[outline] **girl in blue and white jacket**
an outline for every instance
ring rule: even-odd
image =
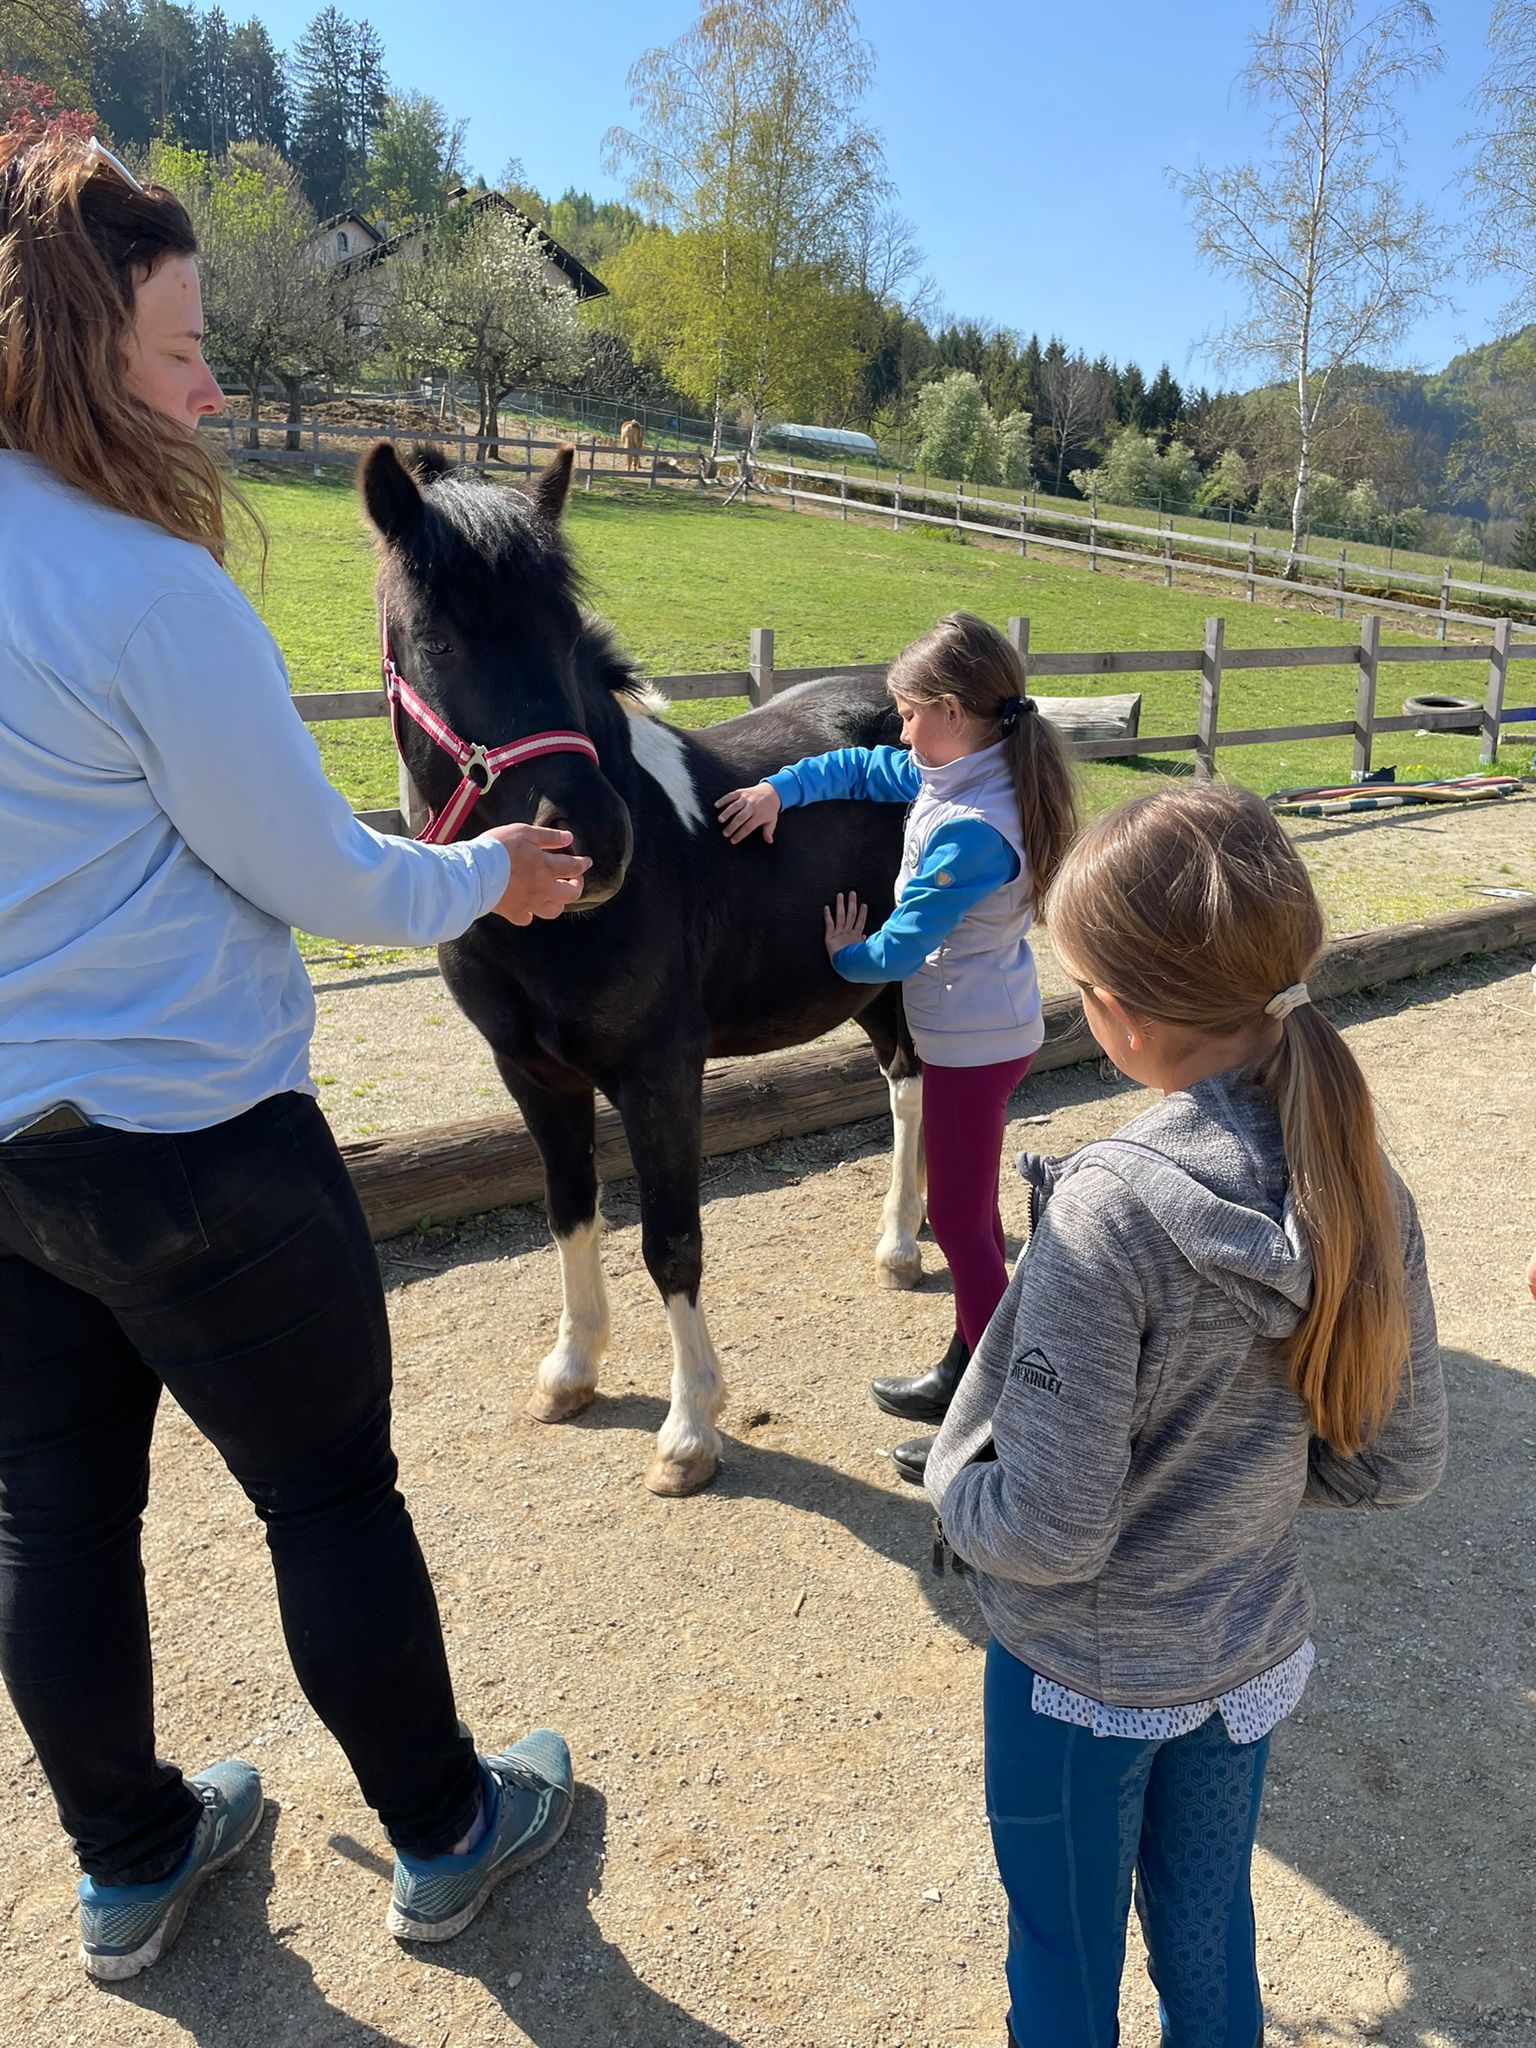
[[[1026,693],[1022,659],[1002,634],[975,616],[956,612],[908,647],[892,667],[888,687],[902,719],[903,747],[849,748],[801,761],[719,801],[721,824],[734,844],[760,828],[771,841],[781,808],[825,800],[895,801],[910,805],[894,910],[882,927],[866,937],[867,907],[842,894],[826,912],[826,941],[836,972],[855,982],[901,982],[906,1015],[923,1065],[929,1225],[950,1267],[955,1295],[956,1330],[945,1357],[924,1375],[874,1381],[873,1396],[886,1412],[916,1421],[939,1421],[1008,1281],[998,1200],[998,1172],[1007,1103],[1043,1039],[1041,1003],[1028,935],[1038,904],[1076,828],[1071,777],[1063,747]],[[902,1476],[919,1480],[927,1443],[918,1439],[895,1453]]]

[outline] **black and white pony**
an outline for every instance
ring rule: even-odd
[[[560,1257],[564,1300],[556,1343],[539,1366],[527,1412],[551,1423],[573,1416],[592,1399],[609,1335],[594,1160],[595,1089],[612,1101],[623,1123],[639,1182],[644,1260],[666,1306],[674,1354],[671,1401],[646,1482],[658,1494],[687,1494],[707,1484],[718,1468],[724,1385],[700,1300],[702,1071],[709,1056],[756,1054],[809,1041],[853,1017],[865,1030],[890,1083],[896,1143],[876,1263],[888,1285],[915,1285],[922,1206],[920,1079],[896,988],[849,984],[832,971],[823,942],[822,908],[838,890],[856,890],[877,923],[890,909],[903,825],[899,806],[832,802],[785,814],[773,844],[728,845],[715,820],[716,799],[807,753],[895,739],[896,719],[879,682],[830,679],[805,685],[746,715],[691,734],[660,722],[664,706],[581,607],[577,580],[558,525],[572,472],[566,448],[524,493],[449,473],[439,459],[416,455],[409,467],[383,442],[362,463],[362,499],[380,545],[379,598],[388,660],[418,699],[414,716],[397,718],[397,738],[413,782],[437,815],[450,812],[467,773],[416,718],[510,762],[456,833],[522,821],[566,828],[592,863],[581,905],[556,921],[518,929],[489,916],[439,952],[444,980],[485,1039],[543,1157],[549,1215]],[[533,740],[533,757],[519,760],[516,742]]]

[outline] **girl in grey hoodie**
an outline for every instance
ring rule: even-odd
[[[1057,956],[1079,985],[1093,1035],[1120,1068],[1166,1098],[1115,1137],[1063,1162],[1021,1161],[1034,1186],[1035,1229],[929,1457],[926,1482],[948,1542],[970,1568],[990,1632],[985,1691],[987,1805],[999,1868],[1009,1900],[1010,2037],[1021,2048],[1111,2048],[1133,1883],[1169,2048],[1252,2048],[1263,2039],[1249,1871],[1270,1730],[1299,1703],[1312,1663],[1312,1612],[1294,1525],[1301,1507],[1391,1507],[1422,1499],[1440,1479],[1447,1417],[1422,1238],[1412,1200],[1380,1151],[1368,1085],[1342,1037],[1308,1002],[1307,975],[1322,947],[1322,918],[1303,864],[1260,799],[1236,789],[1192,788],[1140,799],[1101,819],[1068,854],[1048,898]]]

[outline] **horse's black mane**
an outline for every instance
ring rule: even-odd
[[[559,526],[543,516],[521,491],[493,484],[450,466],[432,451],[417,449],[410,463],[422,483],[425,518],[409,553],[409,571],[430,601],[438,594],[456,610],[496,604],[511,586],[538,603],[573,606],[582,614],[582,648],[602,683],[612,692],[639,698],[649,687],[644,677],[618,646],[609,628],[586,608],[587,585],[572,560]]]

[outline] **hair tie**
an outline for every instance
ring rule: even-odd
[[[1003,705],[1000,715],[1000,730],[1005,734],[1011,731],[1021,714],[1035,711],[1035,703],[1032,697],[1014,695]]]
[[[1267,1014],[1282,1020],[1299,1007],[1309,1004],[1312,999],[1305,981],[1293,984],[1277,993],[1264,1007]]]

